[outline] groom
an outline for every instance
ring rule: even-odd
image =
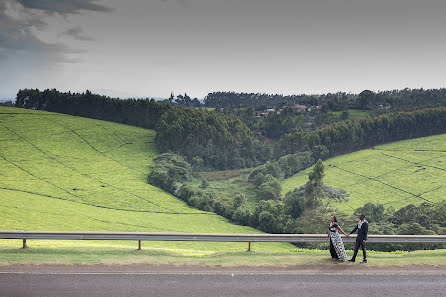
[[[353,257],[348,261],[351,262],[355,262],[358,251],[360,246],[361,246],[363,253],[363,261],[360,263],[367,263],[366,252],[366,245],[368,230],[368,223],[365,219],[365,215],[361,213],[359,216],[359,221],[357,225],[355,227],[349,234],[349,235],[357,231],[358,229],[358,234],[356,238],[356,242],[354,248],[354,253]]]

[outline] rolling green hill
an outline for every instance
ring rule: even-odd
[[[155,131],[109,122],[40,111],[12,108],[0,107],[0,230],[35,230],[120,231],[229,233],[260,233],[255,229],[231,224],[225,219],[212,213],[200,211],[190,207],[180,200],[169,194],[146,183],[146,178],[154,157],[158,154],[154,141]],[[143,245],[187,253],[211,252],[220,250],[245,249],[247,244],[223,243],[199,243],[151,242]],[[284,244],[256,244],[258,248],[277,249],[289,249],[292,245]],[[74,242],[65,244],[82,245],[94,244]],[[135,243],[118,243],[134,247]]]
[[[350,195],[348,202],[336,205],[340,210],[350,212],[368,202],[380,203],[397,209],[409,204],[419,205],[424,202],[436,202],[446,198],[446,134],[394,142],[389,144],[377,146],[372,149],[363,150],[325,160],[326,175],[323,183],[333,187],[345,189]],[[287,179],[282,182],[283,194],[304,184],[308,178],[309,168]]]

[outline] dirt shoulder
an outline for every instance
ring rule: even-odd
[[[398,274],[446,274],[446,265],[418,265],[396,266],[370,266],[357,264],[345,265],[295,265],[273,266],[249,266],[229,267],[197,265],[157,265],[143,264],[121,265],[106,265],[102,264],[84,265],[57,265],[47,264],[31,265],[15,264],[13,265],[0,266],[0,273],[16,272],[19,273],[155,273],[173,273],[185,274],[190,273],[234,273],[249,274],[253,273],[266,274],[270,273],[309,274]]]

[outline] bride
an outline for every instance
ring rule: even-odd
[[[347,261],[347,257],[342,239],[339,233],[338,234],[338,230],[343,233],[347,238],[348,236],[342,229],[339,225],[338,225],[336,216],[332,215],[330,218],[330,225],[328,235],[328,239],[330,242],[330,253],[333,261],[337,260],[346,261]]]

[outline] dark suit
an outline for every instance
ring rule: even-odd
[[[365,261],[367,260],[366,255],[366,243],[368,232],[368,222],[364,221],[359,229],[357,224],[355,227],[350,233],[351,234],[357,231],[358,229],[358,234],[356,238],[356,241],[354,249],[354,254],[352,258],[353,261],[355,261],[360,245],[361,246],[363,253],[363,260]]]

